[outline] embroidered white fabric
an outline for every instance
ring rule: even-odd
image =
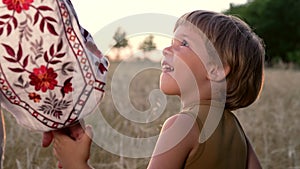
[[[33,130],[44,131],[55,130],[69,125],[83,118],[93,111],[102,99],[104,93],[105,79],[108,67],[108,60],[103,56],[96,56],[87,47],[85,41],[93,42],[88,32],[83,32],[71,3],[67,0],[46,0],[8,1],[2,1],[5,8],[1,8],[0,17],[0,34],[1,38],[0,47],[0,79],[1,107],[12,113],[17,120],[19,124]]]

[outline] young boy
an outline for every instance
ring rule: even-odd
[[[246,23],[235,17],[208,11],[199,10],[185,14],[177,21],[171,46],[164,49],[162,63],[162,73],[160,79],[160,88],[166,95],[179,95],[182,105],[182,110],[177,114],[167,119],[163,126],[147,169],[192,169],[197,168],[218,169],[231,168],[229,169],[262,168],[240,124],[231,111],[248,106],[254,102],[260,93],[263,85],[264,47],[262,41],[249,27]],[[85,169],[92,168],[87,164],[91,141],[88,136],[91,132],[90,127],[87,133],[79,140],[75,141],[55,132],[54,151],[57,159],[61,161],[64,169],[72,169],[76,168]],[[74,154],[73,158],[68,157],[69,152]]]

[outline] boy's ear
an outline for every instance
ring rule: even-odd
[[[212,81],[219,82],[226,79],[226,78],[230,71],[230,67],[227,65],[224,66],[220,65],[222,66],[215,64],[211,64],[206,68],[208,69],[207,72],[207,78]]]

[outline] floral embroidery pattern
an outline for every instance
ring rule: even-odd
[[[7,5],[7,9],[9,10],[13,10],[17,12],[17,13],[21,13],[22,10],[28,10],[30,5],[33,1],[34,0],[3,0],[3,3]]]
[[[66,94],[73,91],[72,83],[70,82],[72,78],[72,77],[68,79],[64,82],[64,85],[61,90],[61,92],[63,95],[64,98],[64,94]]]
[[[29,99],[38,104],[42,99],[40,95],[34,92],[29,92],[27,91],[30,86],[34,86],[34,90],[37,91],[47,92],[55,89],[55,87],[61,87],[60,91],[63,98],[68,93],[73,91],[72,82],[71,84],[72,77],[67,78],[62,85],[59,85],[57,80],[58,74],[50,65],[54,65],[58,64],[63,61],[59,60],[65,56],[65,52],[60,52],[63,46],[63,42],[61,40],[56,47],[53,43],[49,50],[44,52],[43,56],[38,56],[34,58],[31,57],[31,64],[37,65],[32,71],[28,69],[30,56],[29,54],[24,57],[22,46],[20,43],[17,52],[10,46],[4,43],[0,44],[5,48],[6,52],[9,56],[3,56],[8,62],[15,63],[14,65],[20,65],[15,67],[9,67],[10,71],[17,73],[21,73],[18,79],[18,82],[14,83],[15,86],[24,89],[29,93],[28,95]],[[52,115],[60,120],[62,114],[62,110],[66,108],[70,105],[70,101],[62,100],[57,100],[55,95],[52,96],[50,92],[50,96],[43,102],[49,105],[42,105],[39,110],[44,111],[45,114]],[[67,62],[61,65],[61,69],[58,70],[62,76],[70,76],[69,73],[75,71],[72,68],[72,62]],[[23,76],[27,73],[28,75],[29,82],[25,81]],[[43,63],[47,63],[44,65],[38,66],[37,62]],[[36,51],[34,47],[32,45],[32,51]],[[50,105],[48,104],[55,104],[56,105]],[[42,61],[38,61],[42,59]]]
[[[41,99],[41,96],[38,94],[34,92],[28,94],[29,99],[34,101],[35,103],[39,103]]]
[[[57,85],[57,81],[55,78],[57,77],[57,73],[54,72],[53,68],[47,68],[43,65],[39,68],[34,68],[33,73],[30,74],[29,78],[31,79],[30,84],[35,86],[35,90],[38,91],[41,89],[42,92],[46,92],[47,90],[48,89],[53,90],[56,85]]]
[[[41,106],[40,106],[39,110],[44,112],[46,114],[51,115],[59,119],[60,119],[63,114],[62,111],[68,107],[70,105],[71,101],[60,100],[56,98],[56,95],[50,92],[50,96],[46,98],[43,105]]]
[[[57,23],[56,19],[50,16],[45,16],[42,12],[53,11],[53,9],[47,6],[43,6],[43,5],[37,7],[32,5],[33,0],[2,0],[3,4],[7,5],[7,9],[12,10],[12,14],[5,14],[1,16],[0,17],[0,34],[1,36],[4,32],[5,29],[7,33],[7,36],[10,35],[13,30],[17,28],[19,24],[17,19],[15,15],[15,11],[19,14],[23,12],[25,10],[29,10],[29,8],[32,8],[36,10],[33,19],[31,15],[25,14],[27,18],[27,19],[23,21],[20,23],[20,27],[24,35],[20,35],[21,37],[26,36],[28,39],[28,36],[32,36],[32,29],[29,28],[28,24],[28,20],[34,23],[31,24],[36,25],[39,21],[39,28],[43,33],[46,27],[50,33],[56,36],[58,36],[58,35],[53,25],[53,23]]]

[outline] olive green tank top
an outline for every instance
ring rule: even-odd
[[[245,169],[247,162],[247,144],[246,137],[242,128],[238,120],[233,113],[227,110],[224,110],[219,119],[217,116],[215,120],[219,121],[213,133],[207,138],[205,142],[199,143],[196,153],[188,157],[185,164],[184,169]],[[209,101],[201,101],[201,104],[195,104],[183,109],[181,113],[189,115],[193,117],[196,121],[201,132],[202,130],[204,124],[211,107],[216,107],[219,105],[213,104]]]

